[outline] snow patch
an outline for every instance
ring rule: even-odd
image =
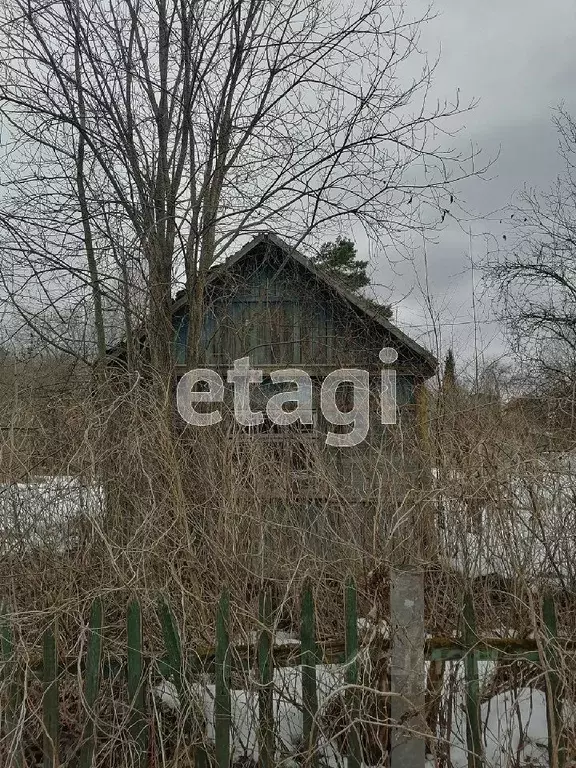
[[[62,548],[74,542],[74,522],[87,516],[93,517],[103,511],[103,494],[100,486],[83,482],[80,478],[69,476],[39,476],[25,483],[0,483],[0,554],[17,553],[42,546]]]

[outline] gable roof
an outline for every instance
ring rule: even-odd
[[[221,264],[214,266],[208,273],[207,284],[211,284],[244,259],[248,257],[257,246],[264,244],[269,244],[274,246],[284,254],[286,260],[292,260],[298,264],[314,276],[317,281],[324,285],[363,315],[380,325],[390,336],[415,354],[429,370],[431,376],[435,371],[438,364],[437,359],[426,349],[404,333],[392,323],[367,300],[351,291],[337,279],[317,267],[309,259],[272,232],[262,232],[254,237],[237,252],[232,255]],[[187,295],[182,290],[173,302],[172,311],[176,312],[187,304]],[[119,347],[115,347],[111,352],[113,356]]]

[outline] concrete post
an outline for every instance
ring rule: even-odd
[[[390,606],[391,624],[391,743],[391,768],[425,768],[425,671],[424,648],[425,641],[424,618],[424,592],[423,573],[411,568],[391,570]]]

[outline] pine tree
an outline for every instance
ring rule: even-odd
[[[349,290],[356,292],[370,284],[370,279],[367,273],[368,261],[358,260],[355,243],[348,238],[338,237],[335,242],[326,242],[321,246],[318,254],[311,259],[319,268],[340,280]]]
[[[443,383],[443,388],[454,388],[456,385],[456,380],[455,361],[452,348],[449,348],[444,364]]]
[[[346,288],[355,293],[361,293],[362,289],[370,285],[370,278],[367,272],[369,262],[358,259],[356,247],[353,241],[348,238],[338,236],[335,242],[326,242],[321,246],[318,254],[312,258],[313,263],[323,271],[338,279]],[[387,305],[381,304],[373,299],[362,296],[376,310],[387,318],[392,317],[392,309]]]

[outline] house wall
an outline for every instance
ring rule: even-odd
[[[378,323],[363,316],[295,262],[285,262],[280,253],[257,251],[254,255],[213,283],[207,293],[201,344],[204,365],[228,367],[238,358],[249,356],[252,367],[304,367],[312,375],[324,375],[332,369],[344,367],[359,367],[375,373],[382,367],[378,355],[383,346],[396,346],[399,352],[398,371],[404,376],[412,377],[419,374],[420,363],[405,349],[399,346]],[[182,366],[185,362],[186,339],[188,320],[183,307],[175,316],[176,344],[176,360]],[[407,393],[410,385],[407,378],[402,384]]]
[[[421,365],[395,339],[387,338],[385,328],[361,315],[295,263],[285,263],[281,255],[258,252],[210,286],[202,331],[202,365],[218,368],[225,382],[225,373],[235,360],[248,356],[253,368],[263,368],[265,376],[262,386],[251,385],[252,408],[262,410],[274,387],[266,376],[273,368],[303,367],[313,378],[315,411],[314,429],[301,431],[297,438],[286,438],[286,445],[279,430],[266,426],[253,430],[238,430],[245,438],[256,439],[260,444],[256,449],[269,458],[277,455],[285,458],[276,462],[254,457],[253,460],[263,470],[256,474],[268,491],[285,497],[288,485],[296,494],[305,489],[307,495],[323,497],[330,493],[330,485],[351,497],[369,498],[383,485],[391,489],[391,478],[399,475],[401,466],[405,465],[406,439],[413,445],[413,406],[418,382],[422,381]],[[355,449],[330,448],[325,445],[325,433],[336,428],[323,419],[319,409],[320,384],[329,372],[339,368],[359,368],[370,371],[372,395],[369,438]],[[400,351],[397,365],[397,395],[402,425],[395,427],[380,425],[379,386],[382,366],[378,354],[383,346],[395,346]],[[175,316],[176,354],[184,372],[187,320],[184,308]],[[310,473],[290,473],[289,456],[309,452],[313,468]],[[223,410],[232,422],[232,386],[227,386]],[[290,439],[303,443],[295,449],[288,445]]]

